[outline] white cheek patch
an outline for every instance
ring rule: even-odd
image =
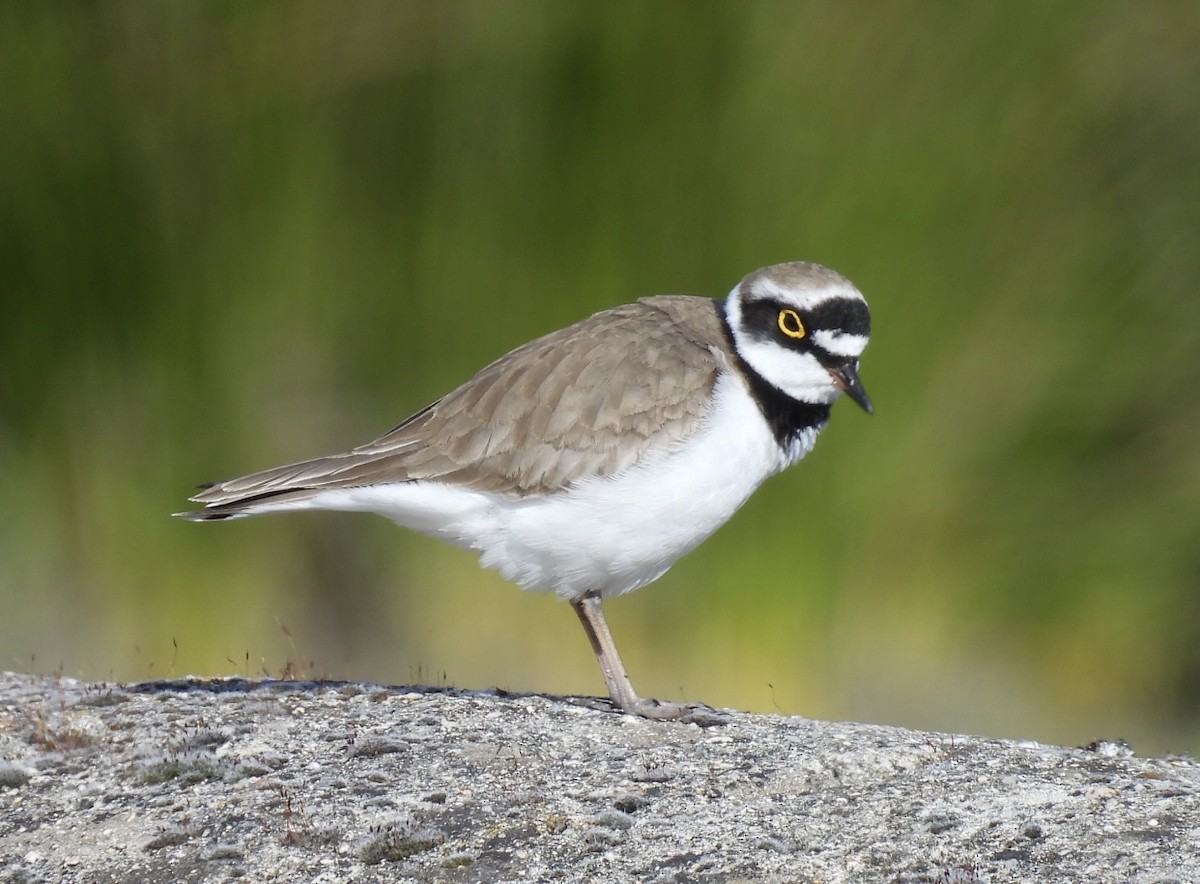
[[[832,355],[856,358],[861,356],[869,339],[866,336],[833,331],[825,329],[818,329],[813,332],[812,338],[816,345]]]
[[[741,341],[738,349],[746,363],[766,381],[792,398],[810,404],[829,404],[838,398],[840,392],[828,370],[811,354],[795,352],[771,342],[751,341]]]

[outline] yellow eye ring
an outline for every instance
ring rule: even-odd
[[[780,330],[785,336],[795,339],[800,339],[804,338],[806,334],[806,330],[797,312],[791,309],[787,308],[780,310],[777,319],[777,323]]]

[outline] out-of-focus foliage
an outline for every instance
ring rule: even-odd
[[[0,665],[102,678],[293,670],[318,675],[561,691],[603,690],[585,641],[566,606],[511,589],[469,557],[366,516],[312,515],[200,526],[171,519],[192,484],[365,442],[515,344],[607,306],[656,292],[724,293],[749,269],[786,259],[820,260],[850,275],[871,300],[876,331],[862,370],[878,410],[870,420],[844,403],[810,459],[767,485],[726,528],[647,591],[608,606],[618,641],[642,693],[742,707],[1066,741],[1128,736],[1140,750],[1197,750],[1200,732],[1200,13],[1193,2],[810,4],[759,3],[236,2],[8,3],[0,14]]]

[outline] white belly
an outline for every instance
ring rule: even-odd
[[[480,553],[480,562],[525,589],[550,590],[569,600],[593,591],[607,597],[633,590],[655,579],[727,521],[765,479],[803,456],[814,443],[817,430],[810,431],[788,454],[780,449],[754,402],[736,379],[723,378],[714,389],[714,407],[700,433],[679,451],[658,454],[615,477],[588,479],[549,497],[510,498],[436,483],[400,483],[324,492],[305,502],[311,508],[375,511],[415,530]]]

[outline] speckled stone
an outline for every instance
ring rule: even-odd
[[[732,712],[723,727],[629,719],[590,699],[298,681],[189,680],[118,686],[0,673],[0,881],[312,881],[544,881],[1015,882],[1047,881],[1140,882],[1200,881],[1200,765],[1188,758],[1142,759],[1118,743],[1077,749]]]

